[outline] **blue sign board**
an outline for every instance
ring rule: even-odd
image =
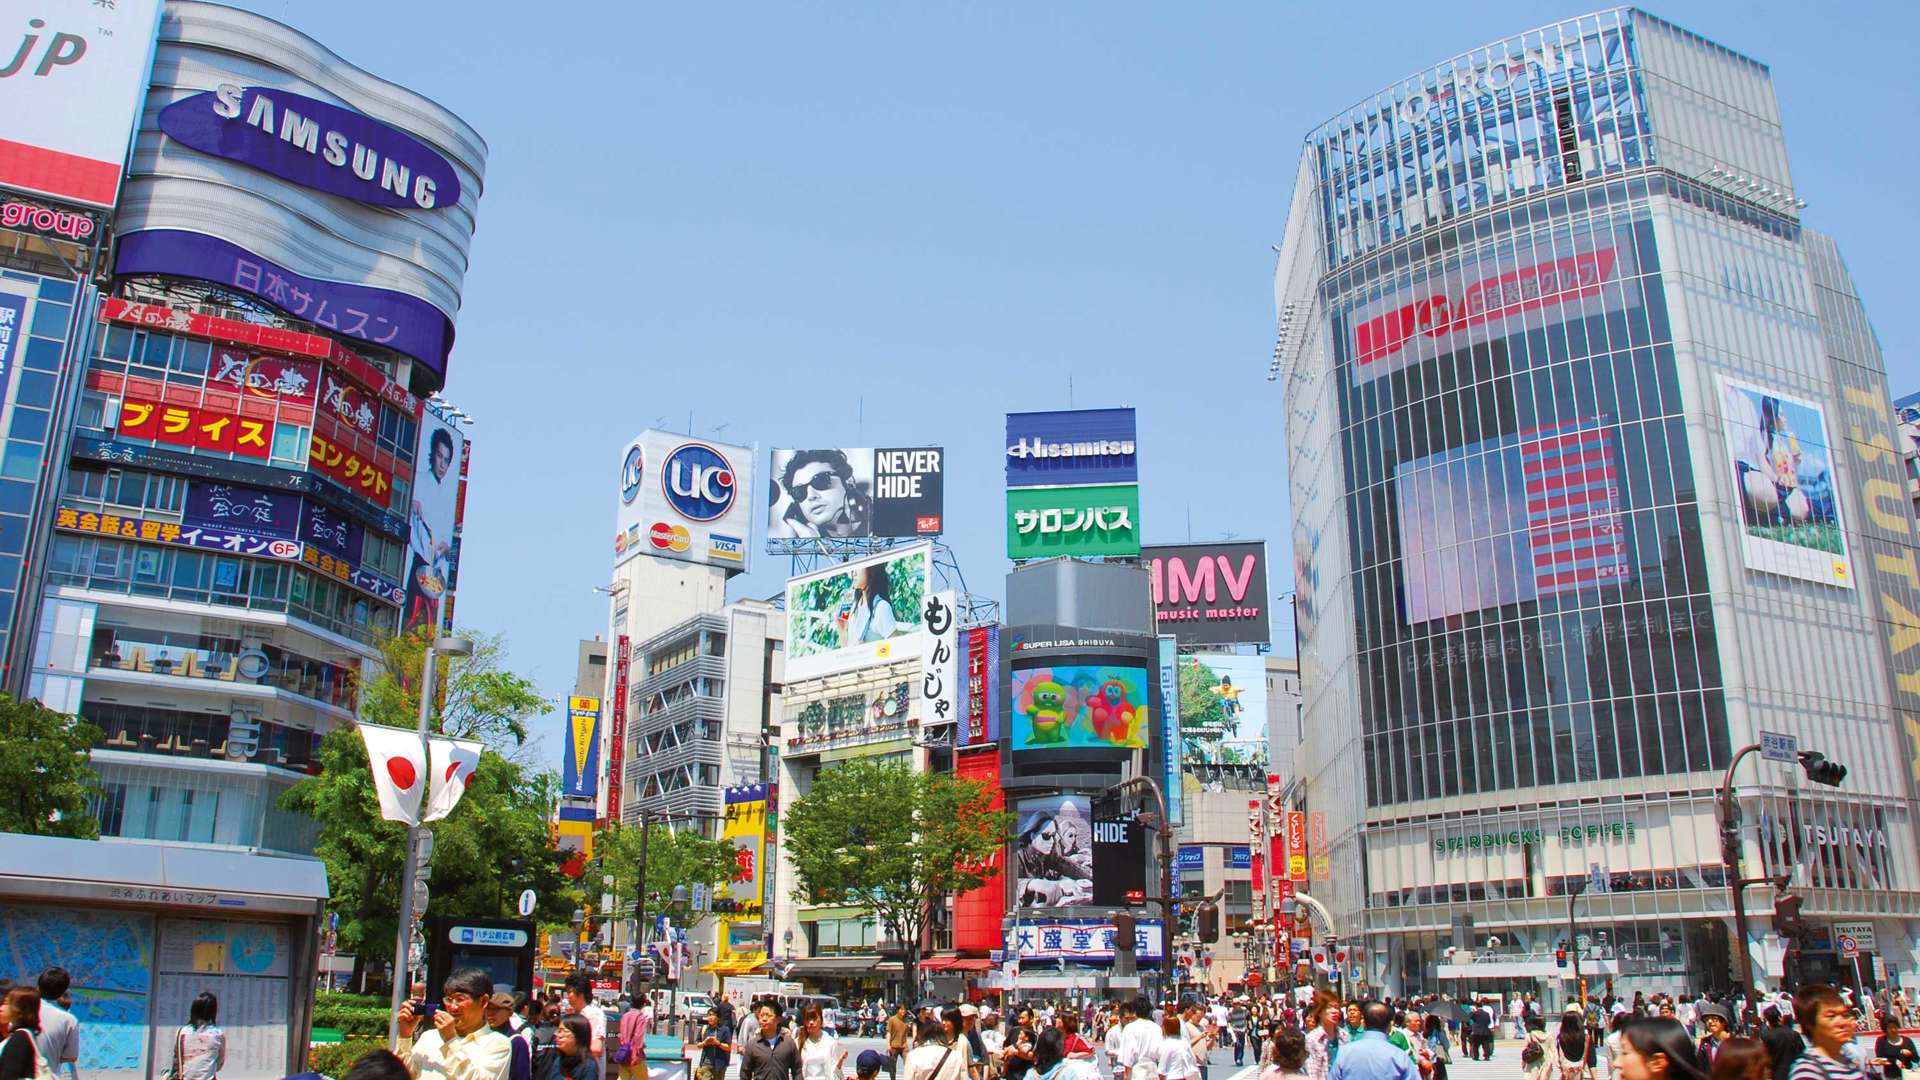
[[[0,400],[4,400],[10,381],[11,375],[28,331],[25,320],[25,306],[27,298],[22,295],[0,292]]]
[[[1130,484],[1138,482],[1135,411],[1130,408],[1116,409],[1007,413],[1006,448],[1006,480],[1008,488],[1104,484]]]
[[[288,493],[267,491],[239,484],[197,480],[188,482],[182,515],[187,524],[243,530],[258,535],[292,540],[298,533],[301,505],[301,497]]]
[[[1178,848],[1175,861],[1175,868],[1177,872],[1200,871],[1204,869],[1204,847],[1197,845],[1183,845]]]
[[[1251,847],[1246,845],[1237,845],[1229,848],[1229,869],[1244,870],[1251,870]]]

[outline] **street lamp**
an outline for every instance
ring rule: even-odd
[[[1588,884],[1587,879],[1578,879],[1568,896],[1568,946],[1572,954],[1574,976],[1582,1013],[1584,1018],[1586,1006],[1586,989],[1581,973],[1581,958],[1574,913],[1575,903],[1578,898],[1585,890]]]
[[[1740,876],[1741,848],[1741,812],[1733,793],[1734,774],[1739,764],[1748,756],[1763,749],[1763,743],[1753,743],[1742,747],[1732,757],[1717,794],[1719,808],[1723,860],[1735,920],[1736,940],[1734,947],[1738,986],[1741,1003],[1740,1023],[1746,1023],[1751,1009],[1751,960],[1748,950],[1748,920],[1743,898],[1745,889],[1750,885],[1771,884],[1783,889],[1789,878],[1744,878]],[[1847,767],[1814,750],[1797,750],[1797,742],[1791,752],[1811,781],[1828,786],[1840,786],[1847,774]]]

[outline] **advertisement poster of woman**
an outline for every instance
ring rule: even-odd
[[[1769,389],[1722,379],[1723,416],[1734,493],[1739,505],[1744,561],[1749,568],[1849,588],[1854,586],[1826,421],[1821,406]]]

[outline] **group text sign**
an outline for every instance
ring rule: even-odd
[[[1268,578],[1266,544],[1262,541],[1251,542],[1171,545],[1143,547],[1140,558],[1148,565],[1158,631],[1173,635],[1181,646],[1208,644],[1265,643],[1273,639],[1267,606]]]
[[[1109,409],[1007,413],[1006,444],[1006,482],[1009,489],[1022,487],[1138,483],[1135,410],[1128,408]]]
[[[937,536],[943,531],[943,449],[938,447],[910,448],[851,448],[775,449],[770,456],[768,539],[881,537],[898,538]]]
[[[1137,556],[1141,550],[1138,525],[1139,496],[1137,483],[1058,487],[1010,488],[1007,493],[1007,548],[1009,557],[1015,561],[1060,556]]]

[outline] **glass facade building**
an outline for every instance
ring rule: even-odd
[[[1270,375],[1285,388],[1306,707],[1299,799],[1328,816],[1335,932],[1366,948],[1368,980],[1398,993],[1436,990],[1443,980],[1559,994],[1568,897],[1579,891],[1585,968],[1622,986],[1673,989],[1730,980],[1734,944],[1712,794],[1736,751],[1766,731],[1793,735],[1853,768],[1845,787],[1810,791],[1796,770],[1774,763],[1741,766],[1746,875],[1790,873],[1815,921],[1881,919],[1870,983],[1911,966],[1915,890],[1913,799],[1893,615],[1913,552],[1912,518],[1892,433],[1879,351],[1834,247],[1801,222],[1767,68],[1644,12],[1625,8],[1558,23],[1477,49],[1398,83],[1307,135],[1275,283],[1281,332]],[[1772,891],[1749,890],[1757,933],[1745,946],[1761,979],[1779,980],[1781,951],[1765,920]],[[1900,484],[1895,505],[1877,497],[1883,471]],[[1815,946],[1804,970],[1817,975],[1831,949]]]

